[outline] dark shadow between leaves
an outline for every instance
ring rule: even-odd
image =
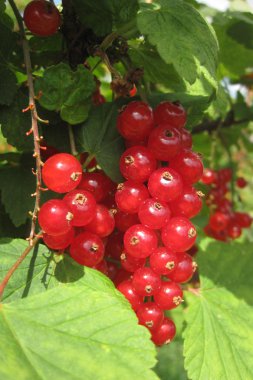
[[[64,257],[56,266],[54,274],[56,279],[60,282],[63,283],[72,283],[79,280],[79,279],[83,277],[85,273],[84,271],[84,267],[78,264],[72,260],[69,256],[65,255],[64,256]]]

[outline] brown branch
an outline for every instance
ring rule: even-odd
[[[1,302],[2,298],[5,288],[7,285],[11,277],[16,270],[26,257],[32,249],[36,246],[39,241],[40,237],[40,232],[39,235],[32,240],[30,241],[30,245],[28,245],[28,246],[19,258],[13,265],[9,270],[0,284],[0,300]]]
[[[22,18],[14,1],[15,0],[9,0],[9,3],[13,11],[19,26],[19,30],[22,42],[24,61],[26,69],[28,86],[29,92],[29,107],[31,114],[31,131],[33,132],[34,146],[34,156],[36,160],[36,181],[35,202],[34,209],[32,213],[32,220],[30,234],[28,238],[31,244],[35,234],[37,216],[40,206],[40,199],[41,177],[41,166],[42,164],[40,152],[40,143],[41,137],[39,136],[38,121],[38,116],[35,101],[34,85],[33,84],[32,68],[30,56],[30,51],[28,41],[26,37],[25,31]]]

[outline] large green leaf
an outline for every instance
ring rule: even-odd
[[[185,359],[185,364],[189,377],[193,380],[251,380],[253,376],[253,330],[252,265],[251,254],[247,244],[243,245],[238,243],[227,244],[218,242],[214,242],[210,239],[206,239],[201,243],[202,249],[198,257],[201,285],[199,295],[189,295],[187,299],[189,306],[186,314],[187,326],[184,333],[185,341],[184,351]]]
[[[199,12],[195,8],[181,0],[160,0],[156,8],[150,9],[145,9],[138,14],[138,25],[140,32],[147,36],[150,43],[156,46],[159,53],[163,60],[169,64],[173,64],[178,74],[191,84],[200,79],[204,86],[210,91],[217,87],[216,73],[218,46],[215,35]]]
[[[149,338],[149,334],[147,330],[137,324],[137,320],[128,303],[121,294],[116,291],[112,283],[105,276],[94,270],[85,267],[85,275],[79,280],[71,284],[62,284],[45,292],[18,301],[2,304],[0,308],[0,377],[6,380],[12,380],[16,377],[20,380],[32,379],[45,380],[52,376],[55,380],[90,379],[107,380],[128,379],[139,380],[140,378],[149,380],[158,379],[156,375],[149,369],[155,365],[155,349]],[[39,250],[38,254],[44,252]],[[25,268],[21,270],[22,274]]]
[[[35,85],[36,93],[42,92],[39,102],[45,109],[59,111],[62,118],[64,120],[71,124],[77,124],[82,122],[87,119],[88,113],[90,106],[90,98],[95,89],[95,82],[91,73],[83,65],[79,65],[76,71],[72,71],[68,65],[64,63],[60,63],[45,70],[43,77],[37,79]]]
[[[83,150],[95,156],[98,163],[108,176],[116,182],[121,181],[122,179],[119,169],[119,159],[124,150],[124,145],[123,140],[117,132],[116,123],[118,112],[116,104],[112,103],[107,103],[98,107],[94,107],[89,115],[89,118],[79,129],[77,133],[77,138],[80,145]]]

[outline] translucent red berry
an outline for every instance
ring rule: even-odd
[[[120,114],[117,121],[117,127],[121,135],[127,140],[132,140],[136,141],[143,140],[150,132],[154,125],[152,109],[145,103],[141,101],[134,101],[129,103],[125,108]]]
[[[153,271],[160,275],[168,275],[174,271],[178,261],[178,253],[175,253],[171,251],[164,247],[159,247],[151,254],[150,259],[150,266]]]
[[[115,198],[117,206],[122,212],[127,213],[134,214],[138,212],[140,204],[146,199],[150,196],[147,189],[143,184],[129,180],[123,183],[119,184],[117,190],[115,194]]]
[[[213,184],[216,180],[217,179],[217,175],[215,171],[209,168],[205,168],[203,172],[203,174],[201,178],[201,182],[207,185]]]
[[[70,247],[70,254],[72,258],[80,264],[90,267],[94,267],[96,265],[103,259],[104,253],[104,245],[101,239],[96,235],[92,233],[88,232],[83,232],[75,237]]]
[[[67,248],[70,245],[74,238],[75,234],[74,230],[72,227],[69,231],[63,234],[54,236],[46,234],[45,232],[43,235],[43,240],[46,245],[51,249],[56,250],[63,250]]]
[[[163,310],[158,307],[154,302],[147,302],[143,304],[138,308],[137,313],[136,313],[140,324],[146,327],[151,331],[153,331],[157,329],[161,324],[163,322],[164,316]]]
[[[228,216],[226,214],[216,211],[218,212],[216,212],[210,216],[209,223],[210,226],[212,230],[217,231],[221,231],[225,229],[227,227],[229,220]]]
[[[73,156],[69,154],[65,153],[60,153],[54,155],[47,160],[44,165],[42,169],[42,177],[45,184],[50,190],[60,193],[65,193],[70,191],[76,188],[79,184],[81,180],[82,174],[82,168],[80,162]]]
[[[97,270],[104,274],[104,275],[108,276],[108,268],[107,263],[103,258],[103,260],[99,262],[99,263],[94,266],[92,266],[92,268]]]
[[[151,228],[152,229],[159,229],[163,227],[169,220],[171,215],[171,212],[169,207],[166,202],[159,201],[153,198],[148,198],[140,204],[139,210],[138,214],[140,222],[147,227]]]
[[[192,218],[196,216],[201,210],[202,206],[202,202],[201,198],[205,195],[200,191],[197,191],[197,190],[190,186],[184,186],[182,194],[177,198],[173,201],[169,203],[169,206],[171,210],[173,216],[183,216],[187,218]]]
[[[105,237],[111,234],[114,229],[115,225],[115,223],[113,213],[104,206],[100,204],[96,204],[95,211],[93,219],[88,223],[85,227],[86,230],[96,234],[101,237]]]
[[[156,168],[156,162],[155,158],[153,154],[150,150],[145,147],[141,146],[135,146],[126,150],[123,154],[120,159],[120,170],[123,176],[128,179],[138,182],[143,182],[147,181],[150,175]]]
[[[177,262],[174,271],[167,275],[173,281],[177,283],[184,283],[189,281],[192,277],[197,267],[197,264],[195,263],[190,255],[186,253],[178,253],[177,256]]]
[[[169,344],[174,338],[176,333],[176,327],[173,321],[166,317],[163,320],[163,321],[159,327],[156,330],[152,331],[152,340],[157,346],[161,346],[165,344]]]
[[[133,309],[133,310],[137,310],[141,305],[143,301],[143,297],[142,297],[138,295],[133,287],[131,280],[126,280],[118,284],[117,288],[125,297],[130,303]]]
[[[241,188],[245,188],[247,185],[248,184],[246,180],[242,177],[238,177],[236,181],[236,183],[237,187]]]
[[[88,224],[95,216],[96,210],[96,203],[95,199],[92,194],[86,191],[79,189],[75,189],[65,195],[63,199],[69,209],[74,217],[72,223],[73,226],[84,226]]]
[[[164,244],[167,248],[172,250],[176,252],[184,252],[192,247],[196,240],[197,234],[196,230],[194,226],[187,218],[183,217],[174,217],[169,220],[166,226],[163,227],[161,236]]]
[[[190,132],[186,129],[184,128],[179,129],[181,136],[181,144],[182,148],[191,149],[192,147],[192,136]]]
[[[180,305],[183,300],[183,292],[180,286],[174,282],[170,281],[167,282],[163,281],[159,292],[154,295],[154,298],[155,302],[161,309],[166,310],[170,310],[175,308]]]
[[[168,161],[176,155],[180,151],[181,147],[181,135],[178,129],[166,123],[162,123],[151,131],[148,142],[148,147],[152,152],[157,160],[164,161]]]
[[[122,233],[118,231],[113,232],[108,238],[106,245],[106,256],[111,257],[118,260],[120,259],[120,256],[123,250],[123,233]]]
[[[39,223],[42,230],[46,233],[50,235],[61,235],[66,233],[71,230],[73,215],[67,206],[64,201],[56,199],[51,199],[43,204],[40,210],[38,218]]]
[[[179,196],[182,192],[183,188],[183,184],[181,176],[174,170],[169,167],[162,167],[162,168],[155,170],[151,175],[148,182],[148,189],[151,195],[155,198],[161,201],[168,202],[173,200]]]
[[[155,108],[154,113],[154,117],[155,123],[156,125],[165,122],[169,123],[174,126],[178,128],[183,128],[186,123],[186,112],[182,106],[178,103],[177,102],[173,103],[168,101],[163,101],[165,102],[162,102]]]
[[[184,182],[190,184],[192,184],[198,182],[201,178],[203,174],[203,164],[201,159],[198,154],[190,150],[184,149],[183,149],[179,154],[170,161],[170,167],[174,169],[181,175]]]
[[[125,213],[119,210],[118,210],[116,214],[115,215],[115,224],[117,228],[119,231],[124,232],[130,227],[135,224],[138,224],[139,222],[138,214],[131,214]]]
[[[79,183],[78,188],[84,190],[88,191],[93,194],[97,202],[101,202],[102,201],[106,198],[108,194],[113,188],[113,184],[109,177],[107,177],[104,173],[100,172],[85,172],[82,176],[80,184]]]
[[[153,251],[157,248],[158,243],[158,239],[156,233],[152,230],[140,224],[131,226],[125,233],[124,236],[124,246],[126,251],[131,255],[137,258],[144,258],[150,256]]]
[[[236,239],[240,237],[242,232],[241,227],[238,225],[234,223],[229,223],[227,227],[227,232],[228,236],[232,239]]]
[[[249,228],[251,226],[252,220],[251,216],[249,214],[241,212],[235,212],[234,217],[238,225],[242,228]]]
[[[130,255],[123,251],[120,256],[121,264],[122,268],[123,268],[129,272],[134,272],[145,265],[146,259],[144,258],[136,258]]]
[[[142,267],[134,272],[132,282],[133,286],[138,294],[142,296],[151,296],[157,293],[159,290],[161,286],[161,280],[159,275],[154,272],[151,268],[147,267]]]

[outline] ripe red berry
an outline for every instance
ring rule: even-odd
[[[232,239],[235,239],[239,238],[242,232],[242,231],[240,226],[232,222],[230,222],[227,227],[227,232],[228,236]]]
[[[171,102],[165,101],[163,102],[162,102],[155,108],[154,113],[154,117],[155,123],[156,125],[165,122],[170,124],[178,128],[183,128],[186,122],[186,112],[182,106],[178,103],[177,102],[173,103]]]
[[[178,253],[175,253],[171,251],[164,247],[159,247],[151,254],[150,259],[150,266],[152,270],[156,273],[160,275],[168,275],[174,271],[178,261]]]
[[[82,168],[80,162],[73,156],[69,154],[65,153],[59,153],[49,158],[45,163],[42,169],[42,178],[45,184],[49,189],[58,193],[65,193],[70,191],[76,188],[79,184],[81,180],[82,174]]]
[[[187,218],[183,217],[175,217],[170,219],[166,226],[162,230],[162,240],[164,244],[167,248],[172,250],[176,252],[184,252],[191,248],[195,242],[197,235],[196,230],[194,226]]]
[[[137,293],[138,294],[142,296],[151,296],[157,293],[159,290],[161,286],[161,280],[159,275],[155,273],[152,269],[147,267],[143,267],[135,271],[133,275],[132,283]]]
[[[55,236],[49,235],[45,233],[43,235],[43,240],[46,245],[51,249],[56,250],[63,250],[67,248],[70,245],[74,238],[75,234],[74,230],[72,227],[69,231],[63,234]]]
[[[115,221],[114,218],[113,213],[104,206],[100,204],[97,204],[95,208],[95,213],[93,218],[85,227],[86,230],[91,232],[101,237],[105,237],[110,235],[114,229],[115,225]]]
[[[201,178],[201,182],[207,185],[213,184],[216,180],[217,179],[217,175],[215,171],[209,168],[205,168],[203,172],[203,174]]]
[[[131,280],[125,280],[118,285],[117,288],[125,297],[130,303],[133,309],[133,310],[137,310],[141,305],[143,301],[143,297],[142,297],[138,295],[133,287]]]
[[[173,216],[183,216],[187,218],[192,218],[196,216],[201,210],[202,206],[202,202],[201,197],[203,197],[204,196],[202,192],[198,191],[191,186],[184,186],[182,194],[177,198],[173,201],[169,203],[169,206],[171,210]]]
[[[159,229],[163,227],[168,221],[170,219],[171,213],[169,206],[165,202],[159,201],[153,198],[148,198],[140,204],[139,210],[138,214],[140,222],[147,227],[148,227],[152,229]]]
[[[185,128],[181,128],[179,131],[181,135],[181,144],[182,148],[191,149],[192,147],[192,136],[190,132],[186,129]]]
[[[241,188],[245,188],[247,185],[248,184],[246,180],[242,177],[238,177],[236,181],[236,183],[237,187]]]
[[[80,189],[88,191],[93,194],[93,195],[98,203],[104,200],[108,194],[113,188],[113,184],[109,177],[107,177],[104,173],[100,172],[94,172],[90,173],[86,172],[84,173],[83,174],[79,186],[78,184],[78,189]]]
[[[143,304],[138,308],[137,312],[137,316],[140,324],[146,327],[151,331],[153,331],[160,327],[161,323],[163,322],[164,316],[163,310],[158,307],[154,302],[147,302]]]
[[[131,214],[125,213],[119,210],[118,210],[116,214],[115,215],[115,224],[118,230],[122,232],[124,232],[130,227],[135,224],[138,224],[139,222],[138,214]]]
[[[90,267],[93,267],[99,263],[103,259],[104,253],[104,245],[101,239],[96,235],[92,233],[88,232],[83,232],[75,237],[70,247],[70,254],[72,258],[80,264]]]
[[[126,252],[134,257],[139,258],[145,258],[151,255],[151,254],[157,247],[158,243],[158,239],[156,233],[152,230],[140,224],[131,226],[125,233],[124,236],[124,245]]]
[[[84,226],[88,224],[95,216],[96,210],[96,203],[95,199],[92,194],[86,191],[79,189],[75,189],[65,195],[63,199],[69,209],[74,217],[72,223],[73,226]]]
[[[166,282],[162,282],[161,288],[160,288],[159,292],[154,295],[154,298],[155,302],[161,309],[166,310],[170,310],[175,308],[180,305],[183,300],[182,298],[183,296],[183,292],[179,285],[174,282],[170,281]]]
[[[184,182],[188,184],[192,184],[198,182],[201,178],[203,174],[203,164],[201,159],[198,154],[190,150],[184,149],[182,150],[181,150],[179,154],[170,161],[170,167],[174,169],[181,175]]]
[[[121,259],[120,258],[120,256],[123,250],[123,235],[121,232],[115,231],[114,233],[109,236],[106,245],[106,256],[111,257],[117,260]]]
[[[162,168],[155,170],[151,175],[148,182],[148,189],[151,195],[155,198],[161,201],[167,202],[171,201],[175,199],[182,193],[183,185],[182,179],[180,175],[174,170],[169,167],[162,167]]]
[[[38,218],[39,223],[42,230],[49,235],[53,235],[53,236],[65,234],[71,230],[73,215],[64,201],[56,199],[51,199],[43,204],[41,208],[39,213]]]
[[[177,262],[174,271],[169,274],[168,277],[173,281],[177,283],[184,283],[189,281],[192,277],[197,267],[197,264],[195,263],[190,255],[186,253],[178,253],[177,256]]]
[[[150,175],[156,168],[156,161],[154,156],[152,152],[143,146],[135,146],[126,150],[123,154],[120,159],[120,170],[123,176],[128,179],[138,182],[143,182],[147,181]]]
[[[219,212],[215,212],[215,213],[211,215],[209,220],[209,224],[212,230],[217,231],[221,231],[225,229],[227,227],[229,220],[228,216],[226,214]]]
[[[104,275],[108,276],[108,268],[107,263],[103,258],[103,260],[99,262],[99,263],[94,266],[92,266],[92,268],[97,270],[104,274]]]
[[[173,321],[169,318],[165,317],[163,321],[159,327],[154,331],[152,331],[152,341],[158,346],[160,346],[164,344],[168,344],[174,339],[176,332],[176,327]]]
[[[146,259],[144,258],[136,258],[130,255],[125,252],[122,252],[120,256],[121,264],[122,267],[129,272],[134,272],[145,265]]]
[[[40,36],[50,36],[56,33],[61,23],[61,17],[59,12],[55,5],[48,1],[42,0],[33,0],[27,5],[24,11],[24,21],[27,28],[34,34]]]
[[[130,140],[139,141],[144,139],[150,132],[154,125],[153,118],[153,114],[152,110],[149,105],[141,101],[134,101],[129,103],[125,108],[120,114],[117,121],[117,127],[120,133],[126,140]]]
[[[221,182],[230,182],[232,178],[233,174],[232,169],[230,168],[222,168],[224,169],[220,169],[218,173],[218,178],[220,181]]]
[[[123,183],[119,184],[117,190],[115,194],[115,198],[117,206],[120,210],[121,211],[125,213],[134,214],[138,212],[140,204],[146,199],[149,197],[148,191],[147,189],[143,184],[129,180]]]
[[[235,220],[240,227],[243,228],[249,228],[251,226],[252,220],[251,216],[249,214],[241,212],[235,212],[234,216]]]
[[[107,262],[107,267],[108,277],[113,281],[115,279],[118,272],[118,267],[115,263],[111,262]]]
[[[116,287],[121,283],[127,280],[131,280],[133,274],[127,271],[123,268],[119,268],[121,269],[118,269],[116,274],[113,280],[114,283]]]
[[[152,152],[157,160],[164,161],[168,161],[177,155],[181,148],[181,135],[178,129],[166,123],[164,123],[159,125],[150,132],[148,143],[148,147]]]

